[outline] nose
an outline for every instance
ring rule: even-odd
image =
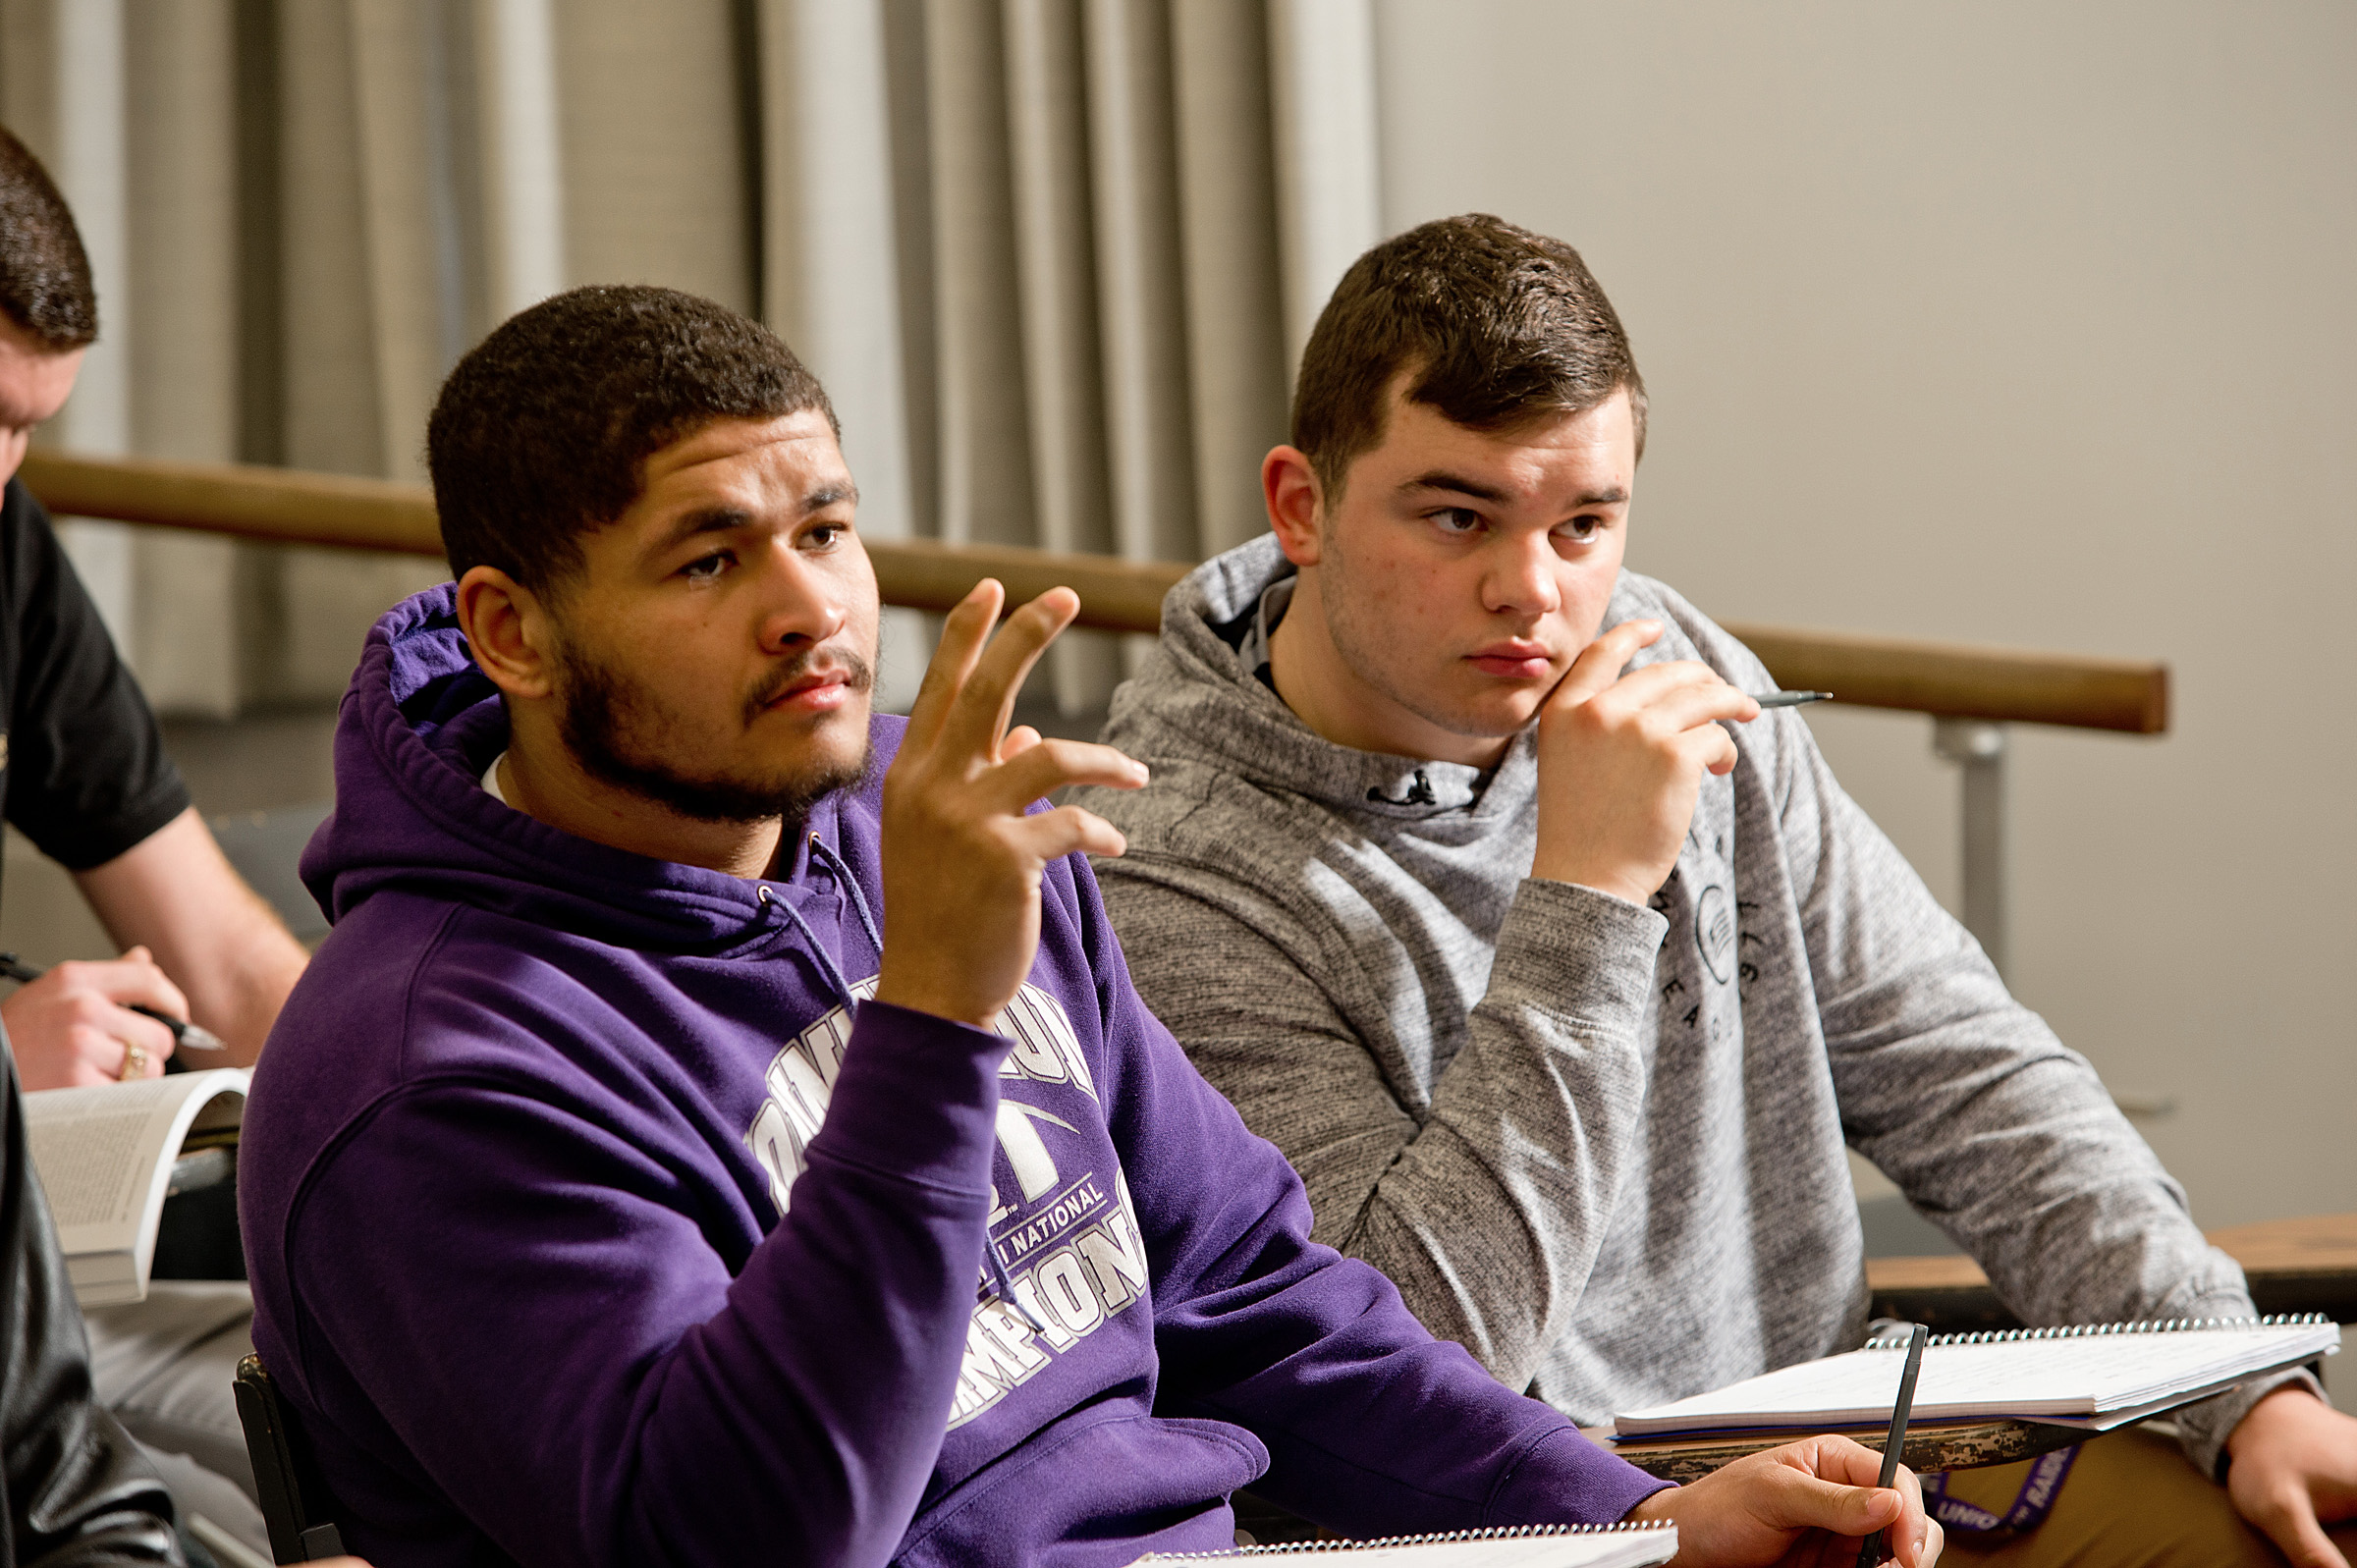
[[[1542,530],[1501,533],[1489,551],[1482,585],[1485,608],[1494,613],[1535,618],[1555,613],[1562,603],[1556,571],[1560,564],[1550,531]]]
[[[756,636],[764,653],[785,655],[824,643],[841,634],[850,618],[845,585],[839,574],[819,570],[811,559],[785,541],[770,552],[771,568],[765,575],[763,606]]]

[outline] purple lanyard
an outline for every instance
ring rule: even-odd
[[[1946,1475],[1934,1474],[1923,1477],[1923,1490],[1927,1508],[1946,1530],[1976,1536],[2019,1533],[2034,1528],[2047,1516],[2079,1450],[2075,1446],[2046,1453],[2034,1461],[2016,1498],[2001,1517],[1968,1501],[1947,1496]]]

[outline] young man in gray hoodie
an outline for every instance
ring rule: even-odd
[[[1379,1266],[1437,1333],[1462,1341],[1496,1376],[1589,1423],[1857,1344],[1867,1320],[1861,1237],[1843,1147],[1856,1147],[1985,1268],[2004,1300],[2030,1324],[2249,1315],[2240,1270],[2193,1226],[2184,1197],[2080,1057],[2009,996],[1982,952],[1836,784],[1794,712],[1762,713],[1746,693],[1774,686],[1756,657],[1669,587],[1620,568],[1647,404],[1613,307],[1570,246],[1478,215],[1427,225],[1370,250],[1342,281],[1303,352],[1291,441],[1262,467],[1273,533],[1205,564],[1170,596],[1159,650],[1115,699],[1106,739],[1153,769],[1148,789],[1087,800],[1127,837],[1128,853],[1098,870],[1141,994],[1254,1128],[1286,1151],[1307,1183],[1320,1238]],[[2143,1433],[2090,1444],[2049,1522],[2001,1549],[2006,1561],[2059,1560],[2101,1538],[2099,1560],[2268,1560],[2254,1525],[2299,1562],[2346,1568],[2317,1521],[2357,1513],[2357,1428],[2303,1374],[2254,1383],[2179,1413],[2184,1462]]]

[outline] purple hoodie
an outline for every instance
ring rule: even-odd
[[[1038,960],[997,1034],[872,1002],[880,918],[878,785],[901,723],[877,718],[872,777],[810,813],[784,876],[752,882],[588,843],[506,808],[477,782],[507,741],[504,707],[467,659],[445,586],[399,605],[371,632],[336,736],[338,808],[305,854],[304,877],[336,923],[270,1037],[246,1120],[240,1183],[261,1355],[307,1425],[341,1507],[346,1544],[387,1568],[412,1564],[1125,1564],[1143,1551],[1222,1548],[1232,1540],[1227,1494],[1243,1484],[1353,1535],[1618,1517],[1661,1484],[1592,1446],[1549,1408],[1499,1387],[1456,1344],[1433,1341],[1375,1271],[1307,1241],[1311,1217],[1292,1169],[1205,1084],[1135,996],[1082,858],[1049,869]]]

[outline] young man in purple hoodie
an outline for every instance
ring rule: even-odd
[[[1910,1568],[1938,1552],[1915,1488],[1875,1489],[1875,1455],[1840,1437],[1795,1445],[1667,1491],[1422,1329],[1376,1271],[1313,1244],[1299,1181],[1202,1080],[1133,993],[1082,853],[1119,854],[1121,837],[1080,809],[1026,809],[1067,784],[1139,784],[1144,771],[1114,750],[1006,730],[1014,690],[1077,605],[1063,589],[1018,610],[993,640],[1001,593],[987,582],[953,614],[910,720],[870,717],[878,602],[825,395],[776,338],[716,304],[661,290],[606,287],[560,296],[504,325],[453,372],[428,430],[436,495],[457,582],[400,605],[371,633],[337,734],[338,810],[306,854],[304,876],[337,923],[272,1035],[247,1121],[241,1185],[261,1354],[308,1424],[350,1542],[382,1564],[1126,1563],[1143,1552],[1226,1547],[1240,1485],[1354,1535],[1655,1517],[1678,1523],[1684,1562],[1846,1561],[1859,1535],[1887,1525]]]

